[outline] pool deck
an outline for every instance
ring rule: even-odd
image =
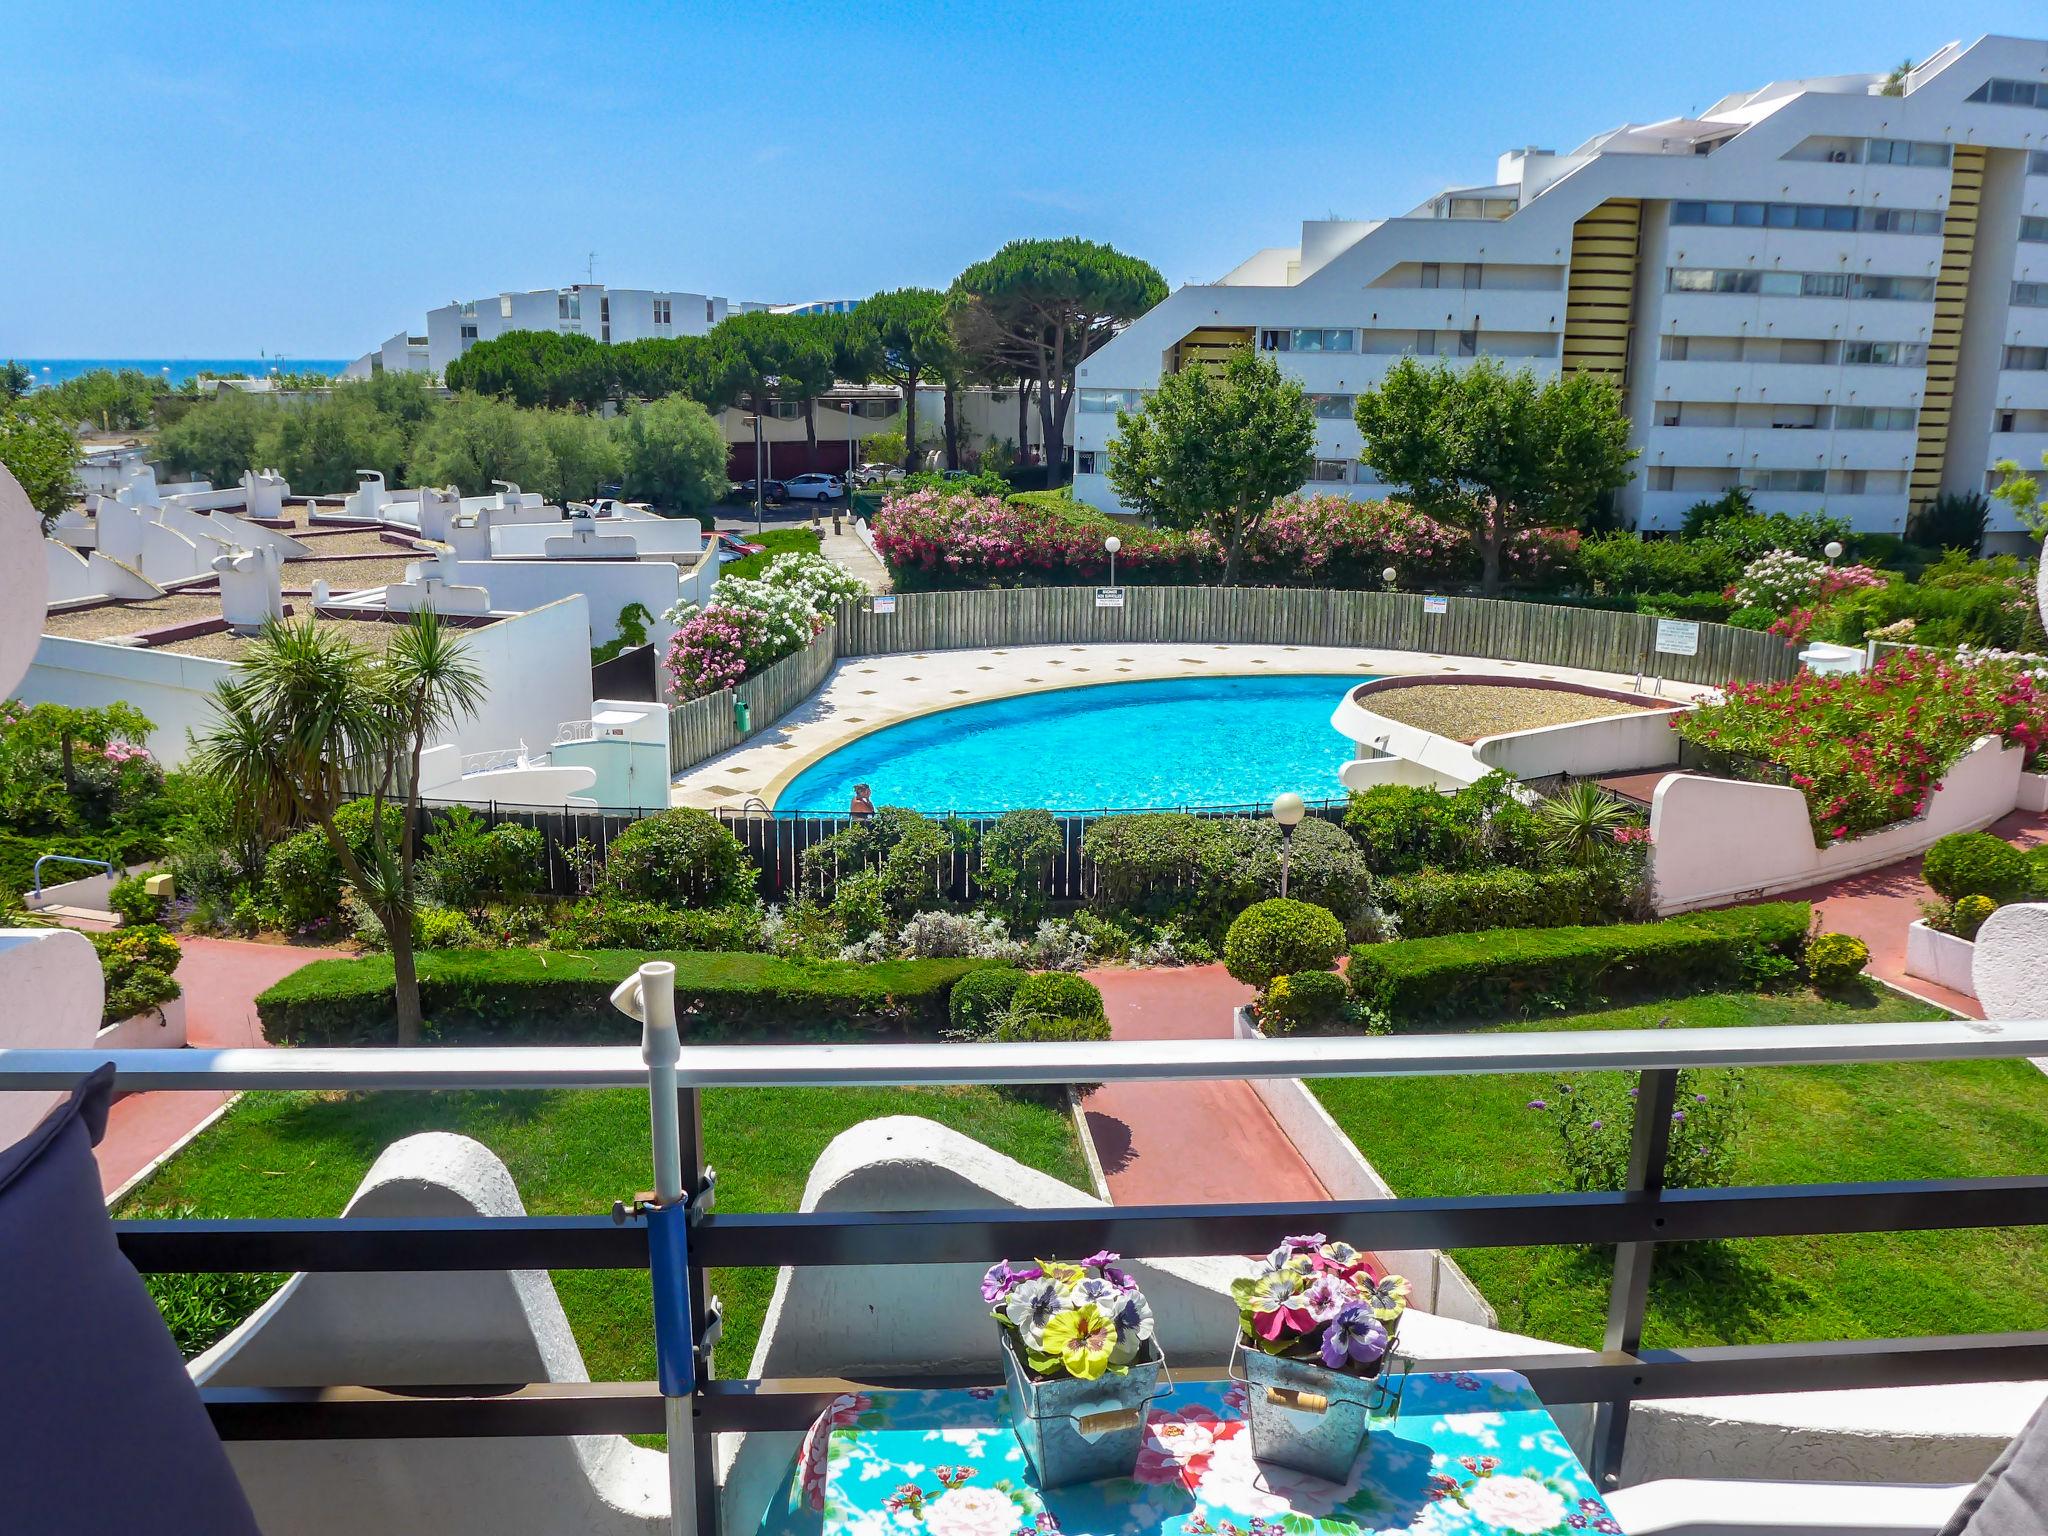
[[[1522,676],[1632,690],[1635,678],[1596,671],[1427,653],[1326,647],[1134,644],[1033,646],[850,658],[839,663],[814,695],[743,745],[686,770],[671,783],[671,805],[739,809],[755,796],[772,807],[780,790],[818,758],[875,729],[947,708],[1066,687],[1199,676],[1323,673],[1366,676],[1471,675]],[[1666,683],[1665,699],[1690,699],[1706,689]],[[1334,781],[1327,793],[1343,793]]]

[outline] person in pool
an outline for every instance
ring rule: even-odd
[[[875,809],[869,785],[865,783],[857,783],[854,788],[848,814],[855,818],[863,818],[873,816]]]

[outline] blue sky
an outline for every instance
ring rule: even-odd
[[[1172,284],[1214,278],[1260,246],[1293,243],[1302,217],[1397,214],[1449,182],[1487,178],[1499,150],[1531,142],[1562,149],[1618,122],[1674,116],[1773,78],[1879,68],[1988,31],[2039,35],[2048,11],[2025,3],[1491,3],[1017,3],[616,4],[414,3],[104,5],[7,0],[0,84],[0,356],[354,356],[443,301],[578,280],[592,251],[598,281],[781,301],[947,282],[960,267],[1019,235],[1085,234],[1151,259]]]

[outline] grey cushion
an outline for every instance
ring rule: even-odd
[[[2044,1404],[1980,1479],[1943,1529],[1942,1536],[2039,1536],[2048,1530],[2048,1404]]]
[[[137,1273],[120,1252],[107,1216],[93,1146],[104,1131],[115,1075],[104,1066],[15,1146],[0,1152],[0,1445],[0,1528],[27,1533],[148,1533],[152,1536],[258,1536],[258,1527],[170,1334]]]

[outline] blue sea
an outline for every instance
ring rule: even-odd
[[[30,370],[38,386],[54,385],[95,369],[136,369],[159,376],[175,387],[205,371],[217,374],[241,373],[257,378],[272,371],[338,374],[352,359],[318,358],[291,358],[273,356],[252,358],[188,358],[79,359],[19,358]]]

